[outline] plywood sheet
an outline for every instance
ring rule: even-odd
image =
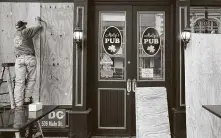
[[[203,108],[202,109],[202,105],[221,105],[221,84],[220,86],[221,78],[221,48],[220,44],[221,36],[220,34],[192,34],[191,40],[187,47],[185,51],[185,78],[186,100],[186,116],[187,134],[187,138],[217,138],[221,137],[221,119],[217,117]]]
[[[0,5],[0,63],[15,62],[14,50],[13,43],[13,39],[16,29],[15,30],[15,25],[18,20],[23,20],[27,22],[28,22],[28,27],[35,25],[34,18],[34,17],[39,16],[40,16],[40,4],[38,3],[11,3],[1,2]],[[40,38],[41,37],[37,36],[34,39],[34,43],[36,51],[37,59],[38,63],[37,72],[37,79],[34,91],[33,93],[34,101],[38,101],[39,95],[39,86],[40,66]],[[1,90],[4,91],[8,91],[5,89]],[[14,73],[13,69],[11,73]]]
[[[136,100],[136,138],[171,138],[170,131],[170,127],[168,113],[167,93],[166,88],[162,87],[137,87],[136,90],[135,94]]]
[[[72,37],[73,31],[73,10],[74,6],[73,3],[41,3],[41,15],[42,19],[47,23],[44,26],[44,31],[41,35],[41,76],[41,101],[45,104],[54,104],[58,105],[67,104],[72,104],[72,86],[73,88],[72,80],[73,72],[72,74],[73,66],[73,35]]]

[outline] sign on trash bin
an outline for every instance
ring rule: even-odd
[[[65,128],[66,126],[66,109],[56,109],[40,120],[40,125],[41,123],[42,128]]]

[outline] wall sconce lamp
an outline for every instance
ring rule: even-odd
[[[191,36],[191,29],[189,28],[185,28],[181,33],[181,38],[184,43],[184,48],[186,49],[188,43],[189,43]]]
[[[82,40],[83,42],[83,30],[79,28],[81,27],[77,26],[74,31],[74,32],[73,36],[75,41],[78,47],[79,45],[80,47]]]

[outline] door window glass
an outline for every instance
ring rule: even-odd
[[[164,60],[165,54],[165,39],[164,41],[165,35],[165,31],[164,27],[165,21],[165,16],[164,12],[158,12],[140,11],[138,12],[137,13],[137,75],[137,80],[142,81],[164,81],[165,79],[165,58]]]
[[[99,44],[98,53],[98,57],[99,65],[98,63],[99,68],[98,75],[99,80],[125,80],[125,72],[126,66],[125,62],[126,54],[126,42],[126,13],[124,12],[115,12],[111,11],[113,12],[100,12],[99,30],[98,39],[98,46]]]

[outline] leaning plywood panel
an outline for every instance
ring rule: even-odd
[[[162,87],[137,87],[136,90],[135,94],[136,100],[136,138],[171,138],[170,131],[170,127],[168,113],[167,93],[166,88]]]
[[[40,16],[40,4],[38,3],[0,3],[0,25],[1,23],[0,29],[1,27],[0,36],[0,43],[1,41],[0,48],[0,63],[7,62],[15,62],[14,49],[13,44],[13,40],[16,29],[15,30],[15,25],[18,20],[22,20],[28,22],[28,27],[36,25],[35,24],[34,17],[39,16]],[[38,63],[37,72],[37,78],[35,88],[33,93],[34,101],[38,101],[39,97],[39,86],[40,66],[40,38],[38,34],[34,39],[34,42],[36,53]],[[11,69],[11,73],[14,73],[13,69],[12,71]],[[2,91],[6,91],[8,90],[4,90]]]
[[[197,34],[193,33],[190,42],[187,47],[185,51],[185,78],[186,100],[186,116],[187,138],[221,138],[221,119],[217,117],[203,108],[202,109],[202,105],[220,105],[221,103],[221,48],[220,44],[221,36],[220,34]]]
[[[74,9],[73,3],[42,3],[41,6],[41,17],[45,22],[44,27],[44,31],[41,35],[41,65],[41,94],[40,92],[42,104],[54,104],[58,105],[68,104],[72,104],[72,89],[73,85],[72,80],[73,72],[72,74],[73,66],[73,36],[72,38],[73,30],[73,7]]]

